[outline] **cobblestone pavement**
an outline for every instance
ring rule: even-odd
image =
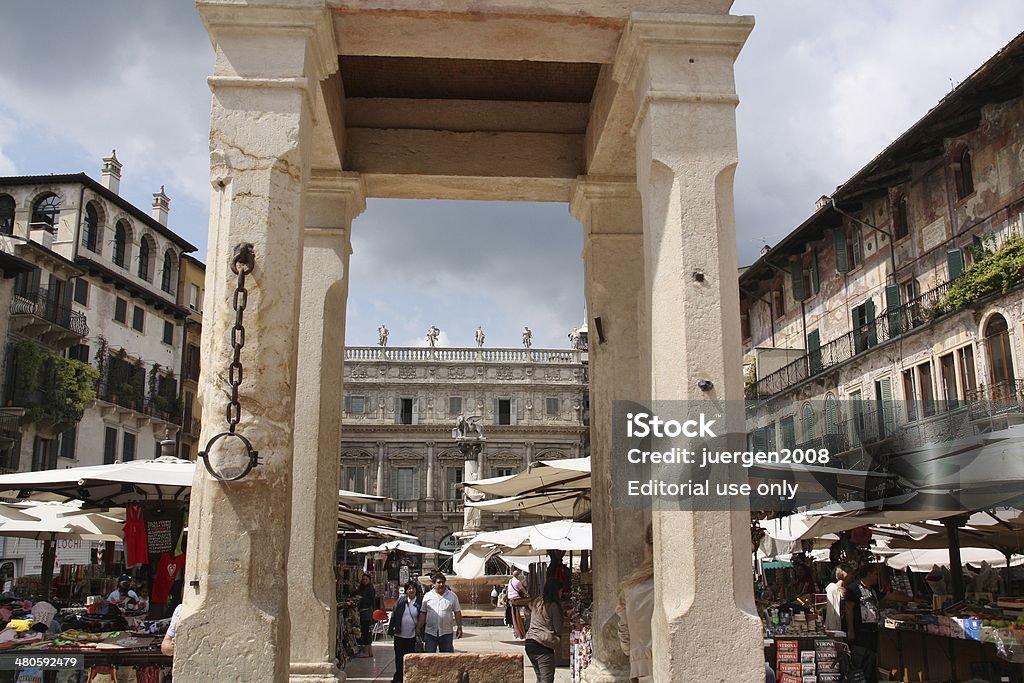
[[[524,653],[524,683],[535,683],[536,679],[529,661],[525,656],[523,643],[514,639],[509,628],[502,626],[466,627],[464,637],[454,642],[456,651],[484,653],[490,652],[501,653]],[[347,683],[389,683],[394,675],[393,642],[378,640],[372,648],[373,658],[356,658],[348,661],[345,671]],[[568,668],[559,668],[556,672],[555,683],[567,683],[571,680]]]

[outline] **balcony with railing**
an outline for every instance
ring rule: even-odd
[[[64,348],[80,342],[89,332],[85,314],[72,310],[70,298],[61,298],[46,287],[39,287],[38,291],[13,295],[10,303],[11,325],[13,330],[29,337],[37,338],[49,346],[56,348]]]
[[[980,420],[1017,415],[1024,421],[1024,379],[1013,379],[980,387],[966,394],[969,415],[971,420]]]
[[[751,401],[769,398],[851,359],[882,343],[901,336],[932,322],[936,317],[933,313],[934,307],[947,293],[951,283],[945,283],[894,309],[887,309],[873,320],[809,352],[785,366],[748,385],[745,396]]]
[[[441,513],[458,514],[462,514],[464,510],[464,501],[461,497],[457,499],[444,499],[439,501]]]
[[[419,347],[381,347],[351,346],[345,348],[345,361],[394,361],[417,362],[437,361],[441,362],[526,363],[559,364],[581,364],[584,352],[576,349],[481,348]]]
[[[141,383],[125,381],[120,382],[111,381],[109,377],[105,380],[100,380],[95,383],[96,398],[101,401],[124,410],[132,412],[138,416],[142,416],[175,425],[182,425],[182,415],[175,405],[176,399],[159,395],[147,397]]]

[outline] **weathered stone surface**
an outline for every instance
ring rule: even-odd
[[[404,682],[409,683],[524,683],[524,669],[523,654],[473,653],[455,653],[453,654],[407,654],[404,661]]]

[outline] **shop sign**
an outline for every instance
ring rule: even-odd
[[[456,537],[453,533],[449,533],[441,539],[438,545],[438,549],[442,551],[455,553],[460,550],[463,544],[462,540]]]

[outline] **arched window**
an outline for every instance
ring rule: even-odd
[[[127,267],[127,238],[128,233],[126,227],[121,221],[116,224],[113,246],[112,259],[115,264],[123,268]]]
[[[165,254],[163,261],[163,266],[161,283],[161,287],[165,292],[174,293],[175,275],[175,257],[173,251],[169,250]]]
[[[9,235],[13,234],[13,230],[16,207],[16,203],[12,196],[6,195],[0,195],[0,234],[5,234]]]
[[[94,205],[90,203],[86,205],[82,231],[82,245],[91,251],[98,253],[98,243],[99,221],[98,214]]]
[[[965,147],[961,152],[957,160],[958,164],[955,175],[957,183],[958,199],[962,199],[968,196],[974,192],[972,161],[971,153],[969,148]]]
[[[141,278],[147,281],[151,281],[151,272],[150,268],[151,262],[151,238],[144,236],[140,241],[139,245],[138,266],[137,274]]]
[[[1012,355],[1007,321],[1002,315],[997,313],[992,316],[986,324],[984,331],[986,342],[989,367],[989,377],[993,392],[1011,391],[1014,378]]]
[[[60,200],[54,193],[47,193],[38,199],[35,204],[32,211],[30,229],[45,229],[53,232],[59,221],[60,209]]]
[[[908,201],[906,195],[901,195],[897,201],[894,222],[894,236],[896,240],[901,239],[909,234],[909,220]]]

